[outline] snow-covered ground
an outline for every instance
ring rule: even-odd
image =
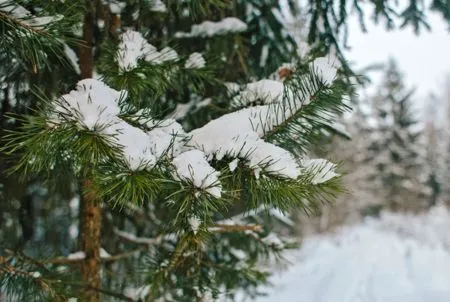
[[[312,237],[305,241],[302,248],[290,256],[292,263],[287,270],[272,277],[274,287],[267,290],[269,296],[256,299],[261,302],[376,302],[450,302],[450,213],[443,207],[436,207],[426,215],[412,216],[384,213],[380,219],[368,219],[359,225],[343,228],[333,234]]]

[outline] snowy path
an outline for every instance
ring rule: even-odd
[[[308,239],[301,250],[293,255],[293,262],[289,270],[272,278],[275,287],[268,290],[271,295],[255,300],[262,302],[392,302],[450,302],[450,249],[445,248],[450,245],[450,214],[443,208],[437,208],[428,214],[418,217],[385,214],[381,220],[368,220],[361,225],[345,228],[335,234]]]

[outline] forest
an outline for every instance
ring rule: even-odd
[[[409,233],[402,221],[432,225],[433,217],[446,217],[450,199],[450,75],[442,80],[441,90],[430,92],[426,100],[420,100],[394,57],[380,65],[375,59],[362,69],[353,65],[348,43],[354,29],[349,20],[357,18],[359,29],[369,35],[368,23],[390,30],[412,31],[419,37],[434,29],[428,18],[435,15],[450,28],[450,2],[446,0],[416,1],[372,0],[368,1],[288,0],[0,0],[0,301],[259,301],[273,284],[274,273],[294,253],[308,251],[310,239],[353,225],[363,226],[344,233],[339,240],[372,235],[385,228],[403,234]],[[316,295],[323,290],[310,285],[307,294]],[[440,235],[446,222],[429,231]],[[372,79],[373,71],[381,75],[379,83]],[[325,257],[314,259],[320,265],[327,263]],[[416,105],[419,101],[425,104],[419,111]],[[413,237],[422,234],[417,227]],[[367,301],[346,299],[332,301]],[[300,270],[309,268],[299,263]]]

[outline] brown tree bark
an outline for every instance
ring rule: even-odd
[[[88,180],[84,182],[85,194],[83,200],[84,203],[83,208],[82,245],[82,249],[85,254],[85,258],[82,264],[82,275],[84,283],[89,287],[86,288],[101,288],[101,260],[100,256],[101,240],[101,222],[102,214],[100,201],[91,187],[91,182]],[[83,297],[83,301],[96,302],[100,300],[99,291],[85,290]]]
[[[94,42],[94,16],[95,6],[94,1],[89,1],[88,5],[89,7],[84,19],[83,30],[83,42],[79,46],[79,57],[81,76],[82,79],[87,78],[91,78],[93,74],[94,62],[93,50]]]
[[[91,302],[96,302],[100,301],[100,295],[99,291],[89,290],[89,288],[101,288],[101,261],[100,257],[101,239],[101,219],[102,217],[101,202],[92,187],[92,182],[86,179],[83,184],[84,195],[81,201],[80,210],[80,215],[81,226],[80,239],[82,251],[86,254],[81,266],[82,277],[87,289],[83,294],[82,301]],[[96,1],[88,1],[88,8],[85,16],[83,28],[83,43],[79,47],[79,58],[81,74],[81,78],[92,78],[94,66],[94,56],[93,52],[94,40],[94,29],[95,5]]]

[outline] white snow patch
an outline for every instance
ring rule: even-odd
[[[203,54],[197,53],[199,52],[195,52],[191,54],[185,64],[185,68],[190,69],[188,68],[194,69],[198,69],[203,68],[206,66],[206,62],[202,55]]]
[[[230,250],[231,254],[237,258],[239,260],[245,260],[247,257],[247,253],[244,251],[240,249],[238,249],[231,247]]]
[[[78,260],[85,259],[86,255],[85,255],[84,251],[79,251],[72,253],[67,256],[67,259],[74,260]],[[106,249],[100,248],[100,249],[99,251],[101,259],[102,258],[107,258],[112,256],[105,250]]]
[[[192,136],[188,144],[200,150],[203,150],[210,160],[213,156],[220,161],[225,155],[234,158],[241,158],[246,160],[251,168],[254,169],[256,176],[262,171],[291,178],[295,178],[299,176],[299,171],[297,163],[292,154],[286,150],[267,142],[260,138],[266,130],[270,130],[279,122],[283,119],[279,110],[272,106],[267,105],[248,108],[224,115],[210,122],[201,128],[193,130],[190,134]]]
[[[110,88],[100,81],[92,79],[86,79],[79,82],[76,89],[58,99],[55,105],[55,113],[49,117],[49,126],[54,126],[69,120],[76,120],[81,126],[100,133],[110,135],[112,142],[122,147],[123,156],[131,170],[147,169],[152,168],[158,159],[167,153],[173,156],[181,152],[185,133],[180,125],[173,120],[169,119],[162,121],[148,121],[146,126],[154,128],[147,133],[140,129],[129,124],[118,117],[120,110],[118,104],[120,99],[127,95],[124,91],[120,92]]]
[[[243,90],[238,95],[234,97],[233,102],[235,104],[244,105],[260,100],[263,104],[267,104],[277,102],[281,102],[283,98],[284,86],[282,82],[271,80],[264,79],[259,81],[247,84]]]
[[[385,213],[378,219],[369,218],[359,225],[342,228],[334,234],[315,236],[305,240],[301,249],[290,255],[289,271],[275,275],[271,278],[274,288],[268,289],[269,296],[256,299],[256,301],[296,301],[341,302],[381,301],[386,302],[446,302],[450,296],[450,288],[447,283],[450,278],[450,255],[448,247],[449,240],[450,214],[444,206],[437,206],[428,213],[420,216]]]
[[[280,238],[276,233],[271,232],[271,233],[267,234],[269,235],[265,237],[261,240],[266,244],[272,246],[274,246],[278,248],[282,248],[284,244],[283,245],[283,241]]]
[[[201,101],[196,104],[196,109],[199,109],[207,106],[211,104],[212,100],[211,98],[207,98]]]
[[[58,99],[55,108],[56,114],[50,118],[50,122],[58,123],[63,122],[62,116],[78,120],[82,125],[91,130],[96,128],[100,129],[115,122],[120,111],[118,104],[119,100],[125,95],[125,92],[120,92],[110,88],[100,81],[92,79],[85,79],[77,83],[76,89]]]
[[[218,22],[205,21],[197,25],[193,25],[190,32],[176,32],[175,35],[176,38],[201,37],[212,37],[218,35],[224,35],[230,33],[234,33],[243,32],[247,30],[247,25],[242,21],[236,18],[232,17],[227,17]]]
[[[43,28],[50,23],[60,21],[65,16],[61,15],[49,16],[36,17],[31,14],[31,12],[24,7],[8,0],[0,0],[0,11],[8,14],[14,18],[21,19],[21,23],[22,22],[31,26],[38,29],[42,29]]]
[[[152,64],[158,65],[168,61],[174,61],[178,60],[178,55],[176,51],[169,47],[166,47],[159,51],[144,38],[141,33],[132,30],[128,30],[123,34],[121,36],[121,40],[119,44],[116,59],[121,70],[128,71],[138,67],[138,61],[142,59]]]
[[[197,217],[195,216],[188,218],[188,221],[192,231],[195,233],[193,234],[197,234],[198,231],[201,224],[201,220]]]
[[[104,248],[100,248],[100,257],[103,258],[107,258],[112,256],[104,249]]]
[[[232,173],[237,167],[239,162],[239,160],[240,159],[236,158],[229,163],[229,168]]]
[[[71,64],[77,74],[79,74],[81,73],[78,61],[78,58],[74,50],[71,48],[65,43],[63,43],[64,49],[64,53],[67,58]]]
[[[268,211],[270,215],[274,217],[278,220],[284,223],[289,226],[293,227],[295,226],[295,222],[291,219],[289,214],[287,214],[283,213],[280,209],[272,208]]]
[[[79,252],[75,252],[68,255],[67,258],[73,260],[80,260],[85,258],[85,253],[82,251],[77,251]]]
[[[22,6],[17,4],[6,5],[6,4],[12,2],[8,0],[0,0],[0,11],[5,12],[16,18],[22,18],[29,17],[31,16],[31,12],[26,9]]]
[[[240,90],[240,85],[236,83],[232,82],[225,82],[224,85],[226,88],[229,95],[232,95],[238,93]]]
[[[113,135],[118,144],[122,146],[122,150],[125,158],[131,170],[139,170],[153,167],[156,162],[157,158],[152,152],[152,145],[149,136],[142,130],[133,126],[123,121],[121,121],[107,128],[106,129],[108,134]]]
[[[131,299],[133,301],[142,301],[146,298],[150,291],[150,285],[144,285],[146,286],[136,287],[138,288],[132,287],[126,287],[124,290],[124,295]]]
[[[112,0],[106,1],[108,0],[102,0],[102,1],[104,5],[108,5],[111,13],[120,15],[123,10],[126,6],[126,3]]]
[[[167,12],[167,8],[165,4],[160,0],[153,0],[153,1],[150,7],[150,10],[156,12]]]
[[[314,68],[314,69],[318,71],[318,74],[324,82],[325,84],[330,85],[331,85],[336,76],[337,70],[336,66],[337,62],[331,62],[332,59],[328,57],[322,57],[315,59],[312,64]]]
[[[302,160],[301,163],[304,168],[310,173],[314,173],[314,176],[312,180],[312,184],[320,184],[328,181],[334,178],[339,176],[339,174],[335,173],[336,165],[324,159],[311,159],[309,160]]]
[[[176,176],[180,179],[190,181],[196,187],[204,190],[216,198],[220,198],[222,189],[219,180],[219,172],[209,165],[204,153],[198,150],[191,150],[183,153],[174,158],[173,163],[176,170]]]

